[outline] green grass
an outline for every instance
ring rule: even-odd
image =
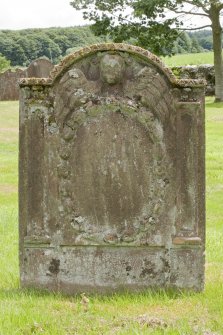
[[[162,58],[165,64],[172,67],[172,66],[191,65],[211,64],[213,64],[214,59],[213,56],[213,52],[206,52],[204,53],[178,54],[171,57],[164,57]]]
[[[161,291],[157,292],[148,292],[141,294],[121,294],[108,297],[91,296],[89,312],[84,312],[80,303],[80,297],[68,297],[57,294],[42,293],[32,290],[19,290],[18,256],[17,177],[18,137],[18,102],[0,102],[0,109],[0,335],[29,335],[34,334],[57,335],[96,335],[100,334],[139,335],[192,335],[196,334],[203,335],[208,331],[212,334],[223,334],[223,205],[223,104],[213,104],[213,98],[207,98],[206,105],[206,132],[207,150],[206,155],[207,177],[207,244],[206,287],[203,293],[178,293]],[[159,324],[156,320],[165,322]]]

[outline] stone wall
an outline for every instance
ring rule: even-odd
[[[128,289],[134,291],[155,287],[202,290],[204,283],[205,212],[204,137],[204,80],[177,80],[169,69],[154,55],[143,49],[123,44],[100,44],[84,48],[68,56],[55,67],[48,79],[29,78],[21,80],[20,121],[20,190],[19,220],[20,224],[20,266],[22,287],[37,287],[69,293],[86,292],[111,292]]]
[[[19,69],[17,69],[14,71],[10,69],[4,72],[5,73],[0,73],[0,101],[7,100],[18,100],[19,98],[19,87],[18,83],[19,79],[29,77],[35,77],[39,78],[44,77],[49,77],[50,72],[53,68],[53,64],[48,60],[43,58],[39,58],[31,63],[28,68],[23,70]]]
[[[35,77],[39,78],[44,77],[48,77],[50,72],[53,68],[53,64],[49,60],[42,58],[33,61],[28,68],[24,70],[18,69],[14,71],[10,69],[0,74],[0,101],[5,100],[18,100],[19,98],[18,80],[22,78],[31,77]],[[180,66],[172,67],[172,71],[178,78],[183,79],[196,79],[203,78],[207,81],[206,91],[206,95],[215,95],[215,82],[214,65],[201,65],[199,66]]]
[[[183,79],[190,79],[188,78],[195,79],[203,78],[207,81],[206,90],[205,94],[208,96],[211,96],[215,94],[215,74],[214,67],[215,66],[211,65],[206,64],[208,65],[191,66],[193,65],[184,66],[180,66],[172,67],[173,72],[178,78]]]

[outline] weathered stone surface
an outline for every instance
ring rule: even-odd
[[[205,94],[208,96],[211,96],[215,94],[215,73],[214,66],[209,64],[202,64],[204,65],[200,65],[196,66],[197,65],[178,66],[172,67],[172,70],[176,76],[182,79],[198,79],[202,78],[206,80]]]
[[[55,69],[49,79],[25,79],[21,81],[20,122],[20,255],[21,283],[23,287],[41,287],[71,293],[83,291],[96,292],[106,292],[123,289],[140,290],[149,287],[174,287],[202,290],[204,281],[204,222],[205,218],[204,201],[204,82],[193,80],[177,80],[170,71],[153,55],[142,49],[122,44],[102,44],[83,49],[64,59]]]
[[[0,73],[0,101],[17,100],[19,99],[19,85],[18,83],[20,79],[30,77],[40,78],[45,77],[49,77],[50,73],[50,72],[53,68],[53,64],[48,60],[44,58],[38,58],[31,63],[28,68],[23,70],[21,69],[15,69],[17,70],[13,71],[10,69],[2,73]]]
[[[9,100],[18,100],[19,98],[19,87],[18,83],[19,79],[24,78],[25,75],[23,70],[17,68],[14,72],[10,69],[2,73],[0,73],[0,101]]]
[[[26,71],[26,75],[25,77],[29,78],[33,77],[38,78],[45,78],[49,77],[50,73],[53,68],[53,65],[51,61],[45,58],[39,58],[31,62]]]

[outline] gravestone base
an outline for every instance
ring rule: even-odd
[[[104,247],[98,246],[80,247],[67,247],[63,246],[60,250],[40,248],[26,248],[24,256],[26,260],[25,263],[25,269],[22,274],[21,281],[22,287],[35,287],[72,294],[84,292],[89,293],[113,293],[119,291],[141,291],[150,288],[171,288],[201,290],[203,287],[203,268],[199,261],[202,257],[202,252],[200,248],[188,249],[172,249],[168,252],[163,248],[155,248],[143,247],[139,248],[125,247]]]

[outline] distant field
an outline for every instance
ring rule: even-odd
[[[172,67],[172,66],[191,65],[209,64],[213,64],[213,52],[204,52],[206,53],[202,53],[182,54],[178,54],[174,56],[170,57],[164,57],[162,58],[165,64]]]

